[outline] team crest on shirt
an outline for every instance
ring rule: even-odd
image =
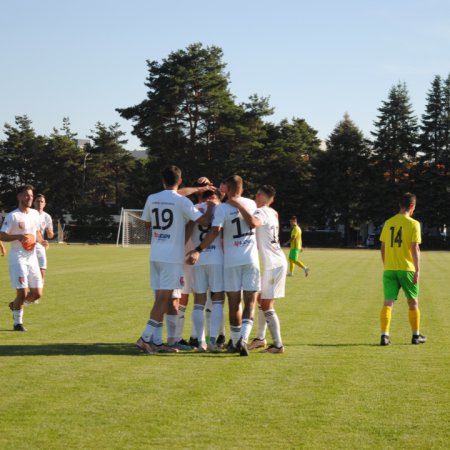
[[[179,282],[180,280],[180,285],[184,287],[185,283],[184,278],[185,277],[181,276]]]
[[[19,222],[18,225],[19,229],[24,230],[25,228],[26,227],[24,222]]]

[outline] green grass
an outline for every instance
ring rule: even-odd
[[[287,282],[287,297],[277,304],[286,351],[282,356],[253,353],[248,359],[226,354],[217,355],[189,353],[150,356],[138,353],[134,345],[146,322],[151,304],[147,249],[125,249],[106,246],[52,246],[49,252],[49,267],[44,297],[40,305],[27,307],[24,320],[28,333],[11,333],[12,322],[7,305],[12,298],[6,258],[0,258],[0,449],[114,448],[275,448],[410,449],[449,448],[449,306],[450,252],[423,252],[421,295],[422,329],[430,341],[422,346],[411,346],[406,302],[402,297],[395,308],[391,330],[393,344],[385,349],[378,346],[379,334],[378,316],[382,301],[381,280],[382,267],[378,252],[365,250],[311,250],[301,254],[312,270],[307,280],[299,270]],[[190,321],[186,321],[185,338],[190,333]]]

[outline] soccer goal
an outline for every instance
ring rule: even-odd
[[[64,243],[64,230],[65,224],[63,227],[61,224],[60,220],[58,220],[57,225],[57,243],[60,244]]]
[[[141,218],[143,210],[133,209],[126,209],[122,208],[120,218],[120,220],[117,238],[117,246],[122,245],[124,248],[132,245],[140,245],[149,244],[151,239],[151,229],[146,227],[146,223]]]

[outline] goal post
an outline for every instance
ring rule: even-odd
[[[62,227],[61,223],[59,219],[57,222],[57,243],[59,244],[63,244],[64,242],[64,229],[65,225],[63,226]]]
[[[143,211],[142,209],[126,209],[122,208],[121,212],[119,225],[116,246],[128,247],[134,245],[149,245],[151,238],[151,229],[146,227],[146,222],[141,219]]]

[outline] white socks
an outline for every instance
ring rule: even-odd
[[[177,324],[175,336],[177,342],[181,340],[183,332],[185,315],[186,310],[186,306],[180,304],[178,307]]]
[[[174,345],[177,341],[177,333],[178,315],[170,315],[166,314],[165,316],[167,329],[167,341],[169,345]]]
[[[192,322],[193,332],[190,334],[195,337],[201,342],[203,341],[204,328],[205,314],[204,316],[205,305],[198,304],[194,304],[192,315]]]
[[[243,342],[247,343],[248,341],[249,336],[251,332],[253,324],[253,320],[249,319],[243,319],[242,322],[241,332],[240,335],[242,339]]]
[[[266,318],[264,312],[259,304],[258,305],[258,322],[257,339],[260,340],[264,340],[265,338],[267,326]]]
[[[210,338],[218,339],[217,338],[220,333],[223,323],[224,316],[223,312],[224,306],[224,300],[214,300],[212,303],[211,321],[210,332]]]
[[[142,338],[145,342],[149,342],[151,341],[155,334],[157,329],[161,329],[161,344],[162,342],[162,332],[163,322],[158,322],[154,320],[150,319],[147,323],[147,324],[142,334]],[[153,341],[156,345],[156,343],[153,338]]]
[[[13,313],[14,325],[23,324],[23,309],[18,309],[20,310],[13,310]]]
[[[276,311],[273,309],[266,310],[264,314],[270,331],[273,339],[274,344],[276,347],[280,347],[283,345],[282,343],[280,331],[280,324]]]

